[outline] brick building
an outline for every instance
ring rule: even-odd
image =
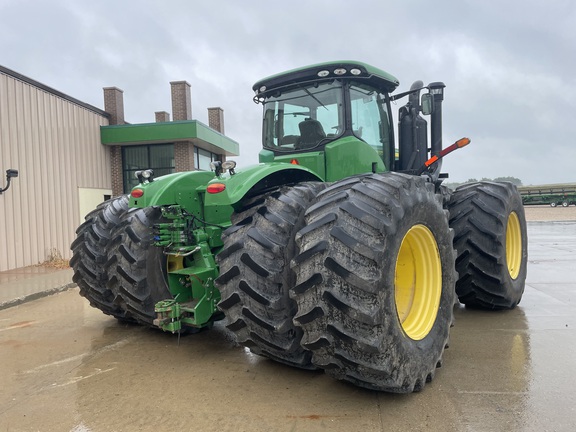
[[[238,154],[239,144],[224,135],[223,111],[219,108],[209,108],[209,126],[192,119],[190,84],[185,81],[171,82],[172,108],[172,122],[168,112],[155,112],[155,123],[129,124],[125,121],[122,90],[115,87],[104,88],[104,110],[92,106],[0,65],[0,188],[5,185],[4,173],[8,169],[17,169],[20,177],[13,179],[10,189],[0,195],[0,271],[37,264],[56,254],[70,258],[69,246],[75,237],[74,231],[87,213],[108,197],[128,192],[136,182],[134,172],[139,169],[153,168],[156,176],[173,172],[209,169],[209,162]]]

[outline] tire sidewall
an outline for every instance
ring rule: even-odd
[[[502,266],[502,280],[507,297],[513,300],[512,308],[519,303],[524,291],[526,275],[527,275],[527,246],[528,242],[524,208],[522,203],[521,196],[516,192],[515,187],[510,186],[515,189],[511,192],[510,197],[506,204],[506,208],[504,224],[503,240],[505,251],[507,250],[506,239],[507,225],[508,219],[513,211],[517,214],[519,221],[522,246],[522,254],[520,268],[518,275],[515,279],[511,277],[506,260]]]
[[[447,217],[442,208],[433,201],[424,201],[414,206],[413,211],[406,215],[398,221],[397,232],[387,236],[384,258],[382,264],[382,285],[380,291],[380,299],[383,311],[396,311],[396,313],[382,313],[385,339],[383,338],[381,348],[396,352],[399,360],[415,366],[420,365],[423,369],[415,374],[428,372],[430,363],[440,358],[447,340],[452,319],[452,311],[455,293],[454,288],[455,281],[454,256],[452,245],[452,236],[449,229]],[[427,335],[422,340],[413,340],[404,331],[399,320],[395,300],[395,268],[398,255],[404,237],[412,227],[420,224],[426,226],[432,233],[436,241],[441,262],[442,278],[442,288],[438,311],[433,327]],[[414,357],[422,359],[418,362],[413,362]]]

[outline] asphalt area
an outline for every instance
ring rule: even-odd
[[[576,347],[576,222],[529,222],[529,264],[526,290],[520,306],[511,311],[493,313],[456,307],[456,321],[442,367],[422,392],[402,396],[364,390],[328,377],[321,372],[295,369],[261,358],[236,345],[220,324],[203,333],[180,338],[142,327],[124,325],[90,307],[75,288],[0,311],[0,431],[157,431],[180,430],[222,431],[413,431],[576,431],[576,376],[574,372]]]

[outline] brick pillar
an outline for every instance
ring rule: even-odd
[[[223,110],[219,107],[214,107],[212,108],[208,108],[208,115],[209,127],[223,134],[224,134],[224,121]]]
[[[190,120],[192,119],[190,83],[184,81],[171,81],[172,113],[173,121],[186,120]]]
[[[113,146],[110,148],[111,164],[111,174],[112,196],[118,196],[123,194],[123,186],[122,163],[122,153],[121,146]]]
[[[109,125],[118,125],[125,124],[124,114],[123,95],[123,90],[116,87],[103,87],[104,93],[104,101],[105,111],[110,114]]]
[[[168,112],[164,111],[157,111],[159,112],[155,112],[155,122],[159,123],[164,122],[169,122],[170,120],[170,115]]]
[[[190,141],[186,141],[182,142],[176,142],[174,145],[174,152],[175,172],[191,171],[195,169],[194,158],[194,144]]]

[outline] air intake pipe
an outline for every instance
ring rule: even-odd
[[[420,114],[420,91],[423,87],[423,81],[417,81],[412,84],[409,93],[408,103],[399,110],[399,162],[398,169],[402,171],[409,171],[419,167],[428,159],[427,148],[427,122]]]
[[[431,156],[439,156],[442,149],[442,103],[445,84],[441,82],[434,82],[427,85],[434,101],[433,106],[434,107],[431,116]]]

